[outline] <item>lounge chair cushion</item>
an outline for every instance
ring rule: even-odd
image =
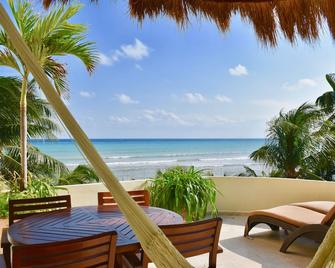
[[[289,205],[283,205],[285,206],[280,206],[269,209],[255,211],[251,212],[250,216],[266,216],[274,218],[285,222],[293,225],[299,227],[309,224],[318,224],[322,223],[322,222],[325,217],[325,215],[321,213],[312,210],[297,206]]]
[[[322,221],[322,224],[331,225],[335,218],[335,204],[326,215]]]
[[[335,202],[333,201],[310,201],[308,202],[294,203],[290,205],[292,205],[302,207],[313,210],[320,213],[326,214],[335,206]]]

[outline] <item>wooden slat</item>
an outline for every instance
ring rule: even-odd
[[[20,212],[36,210],[44,210],[48,209],[50,212],[50,209],[55,209],[53,208],[61,209],[65,209],[67,208],[67,204],[65,203],[47,203],[43,204],[37,204],[21,206],[15,206],[13,207],[17,210],[14,212]]]
[[[216,256],[219,252],[219,248],[218,243],[220,231],[222,223],[222,219],[220,218],[213,219],[189,223],[175,225],[171,225],[161,226],[162,231],[166,234],[169,239],[179,252],[185,257],[190,257],[206,253],[210,253],[209,256],[209,267],[213,268],[216,267]],[[147,268],[150,261],[148,256],[147,256],[144,251],[142,259],[142,267]],[[128,255],[124,257],[128,263],[132,263],[135,264],[133,255],[131,259]]]
[[[41,210],[47,210],[47,212],[58,210],[63,210],[71,208],[71,199],[70,195],[59,196],[42,198],[18,199],[20,200],[9,200],[9,223],[10,225],[16,220],[22,219],[26,217],[45,212]]]
[[[145,206],[149,206],[150,204],[150,195],[148,191],[146,190],[135,190],[133,191],[128,191],[128,193],[134,200],[137,204]],[[101,206],[105,205],[112,206],[117,206],[117,203],[113,197],[110,192],[98,192],[98,204]]]
[[[11,202],[14,204],[22,204],[33,203],[37,203],[42,202],[40,203],[47,202],[60,201],[64,201],[69,202],[71,198],[71,196],[69,195],[61,195],[63,196],[46,197],[42,198],[38,198],[20,199],[11,199]]]
[[[83,238],[69,241],[27,246],[13,246],[13,268],[33,267],[38,266],[39,268],[50,267],[61,267],[65,268],[84,267],[92,267],[104,265],[108,267],[114,267],[116,247],[116,232],[114,231],[91,236],[87,238]]]

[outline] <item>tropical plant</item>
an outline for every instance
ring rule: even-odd
[[[238,174],[238,176],[245,177],[256,177],[258,176],[255,170],[254,170],[248,166],[244,165],[244,167],[243,165],[244,171]]]
[[[85,42],[85,37],[86,27],[80,24],[69,23],[69,20],[80,10],[80,5],[55,6],[43,16],[38,12],[34,12],[29,1],[22,0],[8,0],[11,12],[16,24],[18,30],[31,50],[34,54],[46,74],[54,84],[56,89],[59,94],[64,94],[68,93],[68,87],[66,79],[67,72],[64,64],[59,62],[57,56],[72,55],[79,58],[84,64],[89,72],[92,72],[98,59],[92,42]],[[21,59],[10,40],[5,31],[0,28],[0,65],[10,67],[17,71],[22,80],[20,104],[20,127],[21,169],[20,173],[21,177],[20,184],[21,190],[25,188],[27,184],[27,94],[29,94],[29,89],[28,85],[31,78],[30,71]]]
[[[58,184],[61,185],[82,184],[100,182],[100,180],[93,169],[89,166],[85,165],[78,165],[74,170],[64,176],[60,178],[59,177]]]
[[[327,158],[330,156],[335,145],[334,132],[323,124],[324,113],[314,106],[306,103],[299,107],[286,113],[281,111],[278,117],[274,118],[269,124],[266,144],[251,154],[249,158],[263,163],[268,167],[272,168],[274,173],[283,177],[294,178],[300,177],[316,179],[323,179],[315,173],[315,169],[321,156]]]
[[[13,77],[0,77],[0,164],[0,172],[6,180],[10,180],[14,174],[19,174],[21,165],[20,162],[20,150],[19,143],[20,131],[19,110],[21,82],[20,79]],[[35,84],[32,82],[28,84],[29,92],[27,96],[28,110],[27,108],[28,122],[28,135],[32,138],[55,138],[54,134],[58,129],[57,125],[51,120],[52,114],[48,104],[43,100],[37,97],[34,93],[36,90]],[[55,177],[67,172],[67,169],[63,163],[43,153],[33,146],[29,144],[27,161],[28,167],[28,175],[38,177],[42,176]]]
[[[24,191],[20,191],[17,181],[17,177],[13,177],[12,180],[5,180],[0,178],[0,183],[6,185],[7,191],[1,191],[0,200],[0,217],[8,217],[8,200],[13,199],[40,198],[54,196],[56,196],[58,190],[67,190],[65,187],[55,186],[51,180],[47,178],[37,178],[33,180],[29,180],[27,187]]]
[[[212,215],[217,215],[217,209],[215,204],[217,192],[215,184],[212,180],[203,178],[201,170],[197,170],[192,166],[187,168],[178,166],[165,170],[167,171],[158,171],[155,178],[148,182],[147,188],[150,192],[151,204],[155,206],[165,208],[176,212],[183,215],[187,221],[193,221],[201,219],[205,217],[209,206],[210,207]]]
[[[334,73],[332,74],[328,74],[326,75],[326,79],[329,85],[331,86],[332,90],[330,91],[325,92],[324,94],[317,98],[316,103],[319,106],[324,109],[326,113],[330,114],[334,114],[331,118],[335,119],[335,115],[334,110],[335,110],[335,75]]]

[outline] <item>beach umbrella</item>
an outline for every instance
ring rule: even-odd
[[[311,43],[317,40],[322,29],[327,25],[332,36],[335,40],[335,0],[231,0],[129,0],[130,14],[141,22],[147,17],[154,18],[163,15],[174,19],[178,25],[185,27],[189,22],[191,16],[204,18],[214,22],[222,32],[228,31],[232,15],[239,14],[242,19],[252,24],[256,34],[261,43],[267,46],[276,46],[280,34],[293,44],[299,36],[303,41]],[[8,34],[15,48],[28,67],[48,99],[100,177],[114,196],[126,218],[136,234],[146,252],[158,267],[191,267],[188,263],[172,245],[159,229],[144,213],[129,196],[105,163],[60,98],[40,67],[34,56],[26,45],[14,26],[2,5],[0,3],[0,22]],[[319,248],[310,266],[314,268],[325,267],[333,267],[335,262],[335,221],[330,228],[322,244]],[[42,0],[45,8],[57,0]],[[69,0],[58,0],[65,3]]]

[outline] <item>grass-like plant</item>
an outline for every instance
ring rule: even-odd
[[[53,196],[57,196],[57,190],[67,190],[63,187],[53,185],[52,180],[45,178],[37,178],[28,181],[27,187],[24,191],[20,191],[19,186],[17,180],[18,180],[18,176],[9,181],[4,179],[0,176],[0,217],[8,217],[8,201],[11,199],[19,199],[36,198],[40,198]]]
[[[211,209],[212,216],[217,215],[217,209],[215,204],[217,192],[216,186],[212,180],[204,178],[202,175],[202,170],[196,170],[193,166],[189,167],[184,167],[178,166],[165,170],[167,171],[158,171],[155,178],[147,183],[147,188],[150,192],[151,205],[158,207],[165,208],[176,212],[182,215],[186,221],[193,221],[205,218],[208,209]]]

